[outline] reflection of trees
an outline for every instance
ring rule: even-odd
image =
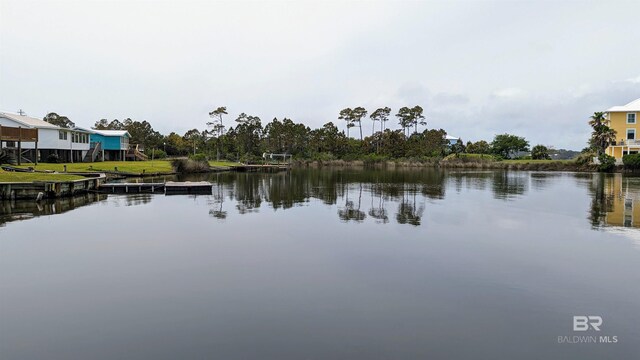
[[[366,218],[366,214],[360,210],[361,205],[362,193],[362,182],[359,185],[359,191],[357,207],[354,207],[354,202],[349,199],[349,190],[347,185],[345,200],[345,206],[339,209],[338,212],[339,218],[344,221],[348,221],[353,220],[358,222],[362,221]]]
[[[495,199],[509,200],[521,195],[525,194],[528,189],[529,179],[533,176],[528,172],[490,171],[479,171],[475,172],[463,171],[459,172],[449,172],[447,175],[453,183],[459,192],[462,188],[467,188],[479,190],[486,190],[490,185]],[[542,187],[544,183],[544,177],[541,176],[536,183],[537,186]]]
[[[383,223],[385,224],[389,222],[389,220],[385,206],[385,198],[382,192],[378,190],[378,184],[374,184],[371,188],[371,207],[368,213],[368,215],[375,219],[376,219],[376,223]],[[374,199],[375,201],[377,196],[377,202],[374,206]]]
[[[257,174],[243,173],[238,173],[236,179],[234,192],[232,193],[237,203],[236,206],[240,214],[244,214],[252,212],[257,212],[262,202],[262,198],[264,194],[262,178],[261,176],[253,176]]]
[[[492,187],[495,199],[501,199],[506,200],[511,199],[519,195],[523,195],[526,191],[529,177],[528,173],[517,173],[505,171],[498,172],[494,172]]]
[[[344,205],[338,209],[339,218],[346,221],[363,221],[367,215],[381,223],[388,223],[390,215],[386,209],[386,202],[405,200],[406,193],[418,194],[431,199],[444,199],[446,173],[431,169],[369,169],[355,170],[347,168],[309,168],[307,169],[294,169],[290,172],[272,173],[233,173],[211,174],[194,178],[189,176],[181,178],[182,181],[208,180],[218,185],[218,191],[214,191],[212,203],[214,207],[210,212],[211,216],[223,218],[229,215],[222,210],[225,195],[234,202],[239,213],[244,214],[258,211],[263,201],[276,209],[286,209],[307,202],[311,199],[317,199],[328,205],[338,204],[338,198],[344,198]],[[412,218],[411,222],[419,222],[419,213],[425,207],[416,208],[415,203],[406,201],[415,209],[406,213],[409,209],[405,207],[402,214],[409,214],[407,219]],[[362,210],[362,193],[368,186],[371,190],[371,206],[368,212]],[[358,190],[357,200],[353,195]],[[357,184],[357,190],[352,184]]]
[[[209,210],[209,215],[220,220],[223,220],[227,218],[227,211],[223,211],[224,198],[225,200],[224,191],[224,185],[218,181],[215,182],[216,191],[212,193],[213,199],[212,205],[215,207]],[[219,175],[217,179],[219,181]]]
[[[445,195],[445,173],[440,171],[430,171],[432,172],[427,172],[422,180],[421,193],[427,197],[431,199],[444,199]]]
[[[556,181],[565,175],[561,173],[531,173],[530,176],[531,181],[531,185],[534,190],[541,190],[548,186],[551,181]]]
[[[410,224],[416,226],[421,225],[421,218],[424,211],[424,205],[416,206],[416,194],[417,192],[414,186],[413,191],[409,192],[405,192],[406,195],[403,194],[402,200],[398,207],[398,211],[396,215],[396,219],[399,224]],[[412,202],[410,199],[411,196]]]
[[[344,184],[343,171],[324,170],[314,169],[309,171],[302,173],[305,179],[303,181],[307,182],[309,191],[307,196],[319,199],[325,204],[330,205],[336,204],[339,191],[344,192],[344,188],[339,185]]]
[[[265,176],[266,192],[266,201],[270,203],[274,209],[282,208],[283,209],[287,209],[292,207],[298,203],[304,202],[308,196],[309,190],[307,181],[297,173],[289,172],[280,172],[282,173],[267,175]]]
[[[613,183],[614,177],[609,175],[599,173],[594,175],[594,176],[589,184],[589,189],[591,196],[590,214],[589,219],[593,227],[597,227],[606,225],[606,219],[607,213],[614,211],[614,201],[615,199]]]
[[[447,174],[449,181],[454,183],[457,192],[460,192],[462,188],[466,188],[478,190],[486,190],[489,184],[493,182],[493,171],[480,171],[476,172],[462,171],[449,171]]]

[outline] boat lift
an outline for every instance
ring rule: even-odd
[[[276,161],[279,165],[280,163],[279,159],[282,159],[282,162],[286,164],[290,164],[292,158],[291,154],[266,153],[266,152],[262,154],[262,156],[266,163],[267,159],[272,160],[276,160]]]

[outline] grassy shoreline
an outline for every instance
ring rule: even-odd
[[[85,176],[69,174],[67,173],[76,173],[76,174],[101,172],[110,173],[118,173],[126,176],[163,175],[176,174],[171,164],[170,160],[155,160],[151,161],[129,162],[117,161],[86,163],[41,163],[37,165],[24,165],[18,166],[12,165],[12,167],[23,169],[33,169],[35,172],[16,172],[0,170],[0,182],[7,182],[16,183],[21,182],[26,183],[48,181],[71,181],[84,179]],[[230,169],[239,165],[238,163],[223,161],[209,161],[209,166],[215,170],[221,170]]]
[[[77,175],[60,174],[54,173],[34,173],[12,172],[7,172],[0,169],[0,183],[12,183],[23,182],[27,183],[36,182],[46,182],[50,181],[63,182],[69,181],[80,180],[85,179],[85,177]]]
[[[66,167],[67,172],[75,173],[108,172],[118,172],[142,175],[143,174],[172,174],[174,171],[169,160],[153,160],[151,161],[140,161],[136,162],[126,161],[114,161],[87,163],[41,163],[37,165],[31,165],[13,166],[17,168],[27,169],[31,168],[37,171],[54,171],[60,173],[64,173]],[[231,168],[238,165],[238,163],[223,161],[209,161],[209,165],[214,168]]]
[[[376,161],[356,160],[318,160],[298,161],[294,164],[298,166],[317,167],[352,167],[368,166],[393,168],[397,167],[416,168],[424,168],[428,167],[448,169],[483,169],[490,170],[495,169],[531,171],[560,171],[593,172],[597,171],[596,165],[578,163],[574,160],[496,160],[492,155],[484,155],[484,156],[473,154],[464,154],[465,156],[456,157],[452,156],[445,158],[429,158],[422,160],[380,160]]]
[[[424,168],[428,167],[450,169],[464,169],[540,171],[560,171],[593,172],[597,171],[597,166],[580,164],[573,160],[506,160],[498,161],[489,155],[482,156],[474,155],[457,157],[451,156],[443,159],[431,158],[420,160],[379,160],[374,162],[363,160],[307,160],[295,161],[293,165],[297,167],[360,167],[369,166],[393,168],[399,167],[408,168]],[[133,176],[175,174],[169,160],[154,160],[141,162],[127,162],[115,161],[107,162],[54,164],[44,163],[29,166],[25,165],[16,167],[25,169],[32,168],[37,171],[29,173],[0,171],[0,182],[70,181],[84,179],[79,175],[64,174],[64,165],[69,173],[114,172],[129,174]],[[230,169],[240,164],[232,162],[220,161],[210,161],[209,165],[215,169]]]

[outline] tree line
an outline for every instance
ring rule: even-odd
[[[528,142],[522,137],[509,134],[499,134],[490,142],[484,140],[463,143],[461,139],[453,143],[446,139],[446,131],[442,129],[428,129],[423,107],[418,105],[411,107],[401,107],[394,115],[400,128],[393,129],[387,126],[393,114],[390,107],[381,107],[369,113],[364,107],[344,108],[337,115],[338,124],[330,121],[315,129],[287,118],[275,118],[264,124],[260,117],[241,112],[232,122],[226,119],[228,112],[226,107],[220,106],[209,112],[210,119],[204,130],[192,129],[182,134],[173,132],[164,135],[154,129],[148,121],[139,121],[128,118],[121,121],[104,119],[95,122],[93,129],[127,130],[131,136],[130,143],[141,145],[149,153],[153,148],[159,155],[180,156],[199,154],[210,159],[223,159],[247,162],[260,160],[264,153],[288,154],[297,159],[329,160],[338,159],[350,160],[361,159],[415,159],[443,157],[453,153],[491,154],[501,158],[513,158],[530,151]],[[71,128],[76,125],[65,116],[50,112],[43,120],[62,127]],[[533,158],[549,158],[548,149],[541,144],[531,149]],[[362,123],[368,117],[373,126],[370,134],[363,134]],[[355,127],[358,133],[352,137],[349,131]]]

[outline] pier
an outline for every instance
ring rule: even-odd
[[[212,194],[212,183],[204,181],[198,182],[188,182],[145,183],[109,183],[101,184],[98,190],[104,193],[118,194],[153,193],[159,193],[168,195],[181,194]]]

